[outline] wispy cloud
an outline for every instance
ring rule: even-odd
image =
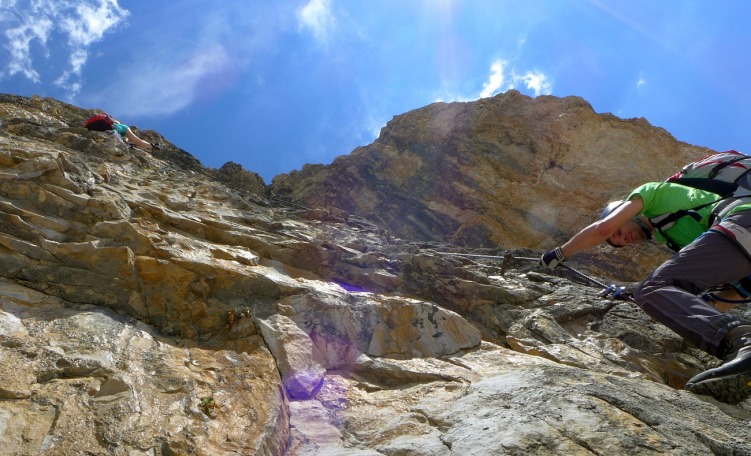
[[[264,56],[278,51],[278,35],[295,30],[296,24],[292,21],[280,19],[294,17],[295,10],[285,5],[280,6],[273,2],[259,2],[250,4],[244,0],[228,0],[222,4],[199,15],[179,15],[182,6],[175,4],[161,10],[160,14],[171,14],[175,17],[171,29],[133,37],[137,52],[113,65],[110,78],[95,88],[82,90],[81,101],[90,106],[98,106],[118,113],[124,118],[142,116],[164,116],[173,114],[193,104],[220,96],[235,87],[240,79],[252,80],[260,87],[269,76],[259,62]],[[124,93],[128,97],[112,97],[111,93]]]
[[[496,60],[491,66],[489,79],[483,84],[483,88],[480,94],[480,98],[483,98],[491,96],[499,91],[503,87],[504,79],[503,71],[508,62],[501,60]]]
[[[644,78],[643,74],[640,74],[636,84],[636,88],[639,89],[640,89],[646,85],[647,83],[646,79]]]
[[[325,44],[327,43],[329,33],[335,22],[334,16],[331,11],[331,0],[311,0],[297,12],[298,24],[301,30],[309,29],[318,42]]]
[[[130,13],[118,5],[117,0],[10,0],[0,2],[0,26],[4,28],[5,43],[4,47],[8,52],[8,60],[5,70],[0,72],[0,79],[20,74],[36,83],[42,82],[39,73],[35,68],[35,57],[32,53],[32,46],[38,44],[42,49],[43,57],[49,57],[48,42],[59,34],[64,38],[60,41],[66,42],[68,68],[53,82],[67,91],[69,98],[75,97],[81,87],[80,76],[88,58],[88,48],[94,43],[101,40],[107,32],[122,24]]]
[[[539,71],[526,71],[520,74],[516,72],[515,68],[508,69],[509,63],[504,60],[498,59],[491,64],[487,81],[483,83],[479,97],[482,98],[491,96],[521,86],[532,92],[535,96],[552,94],[552,83],[547,75]]]
[[[535,96],[544,95],[548,95],[552,93],[552,85],[548,78],[544,73],[537,71],[528,71],[522,75],[514,75],[514,83],[523,84],[528,89],[532,91]]]
[[[18,73],[22,74],[27,78],[35,82],[40,82],[40,78],[38,72],[34,69],[30,49],[32,41],[36,40],[40,41],[42,45],[46,44],[48,38],[55,24],[50,19],[42,17],[32,21],[27,18],[24,23],[20,24],[15,27],[6,29],[5,34],[7,41],[5,47],[9,52],[10,56],[5,73],[0,74],[11,76]]]
[[[125,73],[131,76],[126,79],[116,78],[113,82],[114,86],[91,98],[90,102],[97,105],[107,104],[113,110],[127,116],[151,116],[172,114],[195,102],[201,93],[213,84],[221,84],[227,74],[232,72],[234,63],[226,48],[216,43],[208,43],[194,50],[188,55],[179,58],[166,56],[162,59],[157,59],[156,63],[146,66],[141,61],[133,63],[133,68],[125,68]],[[113,92],[128,93],[127,99],[113,99],[106,95]]]

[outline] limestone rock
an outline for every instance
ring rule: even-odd
[[[687,162],[709,153],[707,149],[679,142],[663,129],[651,126],[645,119],[621,119],[609,114],[596,114],[588,103],[580,98],[543,96],[532,99],[512,90],[503,94],[469,103],[437,103],[394,117],[383,129],[375,142],[336,159],[330,166],[306,165],[300,170],[274,177],[271,188],[275,194],[317,207],[335,206],[354,214],[364,214],[403,239],[447,242],[468,247],[508,248],[513,247],[552,248],[595,218],[608,201],[625,197],[631,189],[645,182],[664,180]],[[644,258],[629,265],[634,281],[655,265],[656,252],[643,268]]]
[[[259,193],[261,194],[265,192],[265,184],[263,180],[257,173],[253,173],[246,170],[239,164],[232,162],[226,162],[220,169],[215,172],[217,179],[225,183],[229,186],[234,188],[239,189],[252,193]]]
[[[750,401],[731,406],[681,390],[689,377],[717,363],[650,319],[631,303],[604,299],[590,282],[573,273],[538,270],[539,236],[555,239],[611,194],[631,186],[625,153],[662,153],[647,171],[653,178],[698,150],[641,121],[594,114],[581,99],[527,98],[511,93],[475,103],[433,105],[392,120],[377,142],[325,167],[308,167],[298,176],[280,176],[273,189],[298,198],[312,192],[306,207],[286,204],[241,169],[211,170],[152,131],[139,132],[165,146],[151,153],[122,147],[109,136],[79,127],[90,111],[49,99],[0,95],[0,447],[4,454],[65,455],[250,455],[751,454]],[[601,253],[569,262],[600,281],[629,281],[615,257]],[[357,204],[334,198],[324,203],[314,178],[348,186]],[[493,245],[480,251],[496,258],[462,257],[468,246]],[[580,202],[581,211],[557,212],[563,197]],[[587,182],[595,196],[576,191],[578,181]],[[541,222],[549,216],[561,220],[555,230]],[[600,162],[580,160],[597,150]],[[648,263],[635,254],[631,266]],[[612,182],[612,190],[594,183]],[[446,179],[427,179],[437,172]]]
[[[273,315],[267,320],[260,320],[259,324],[262,334],[277,362],[285,388],[291,398],[309,398],[314,390],[318,388],[324,377],[326,370],[322,365],[322,357],[313,343],[309,335],[296,326],[292,320],[282,315]]]

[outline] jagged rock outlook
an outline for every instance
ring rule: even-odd
[[[536,269],[534,262],[516,261],[513,264],[437,254],[457,246],[408,238],[421,225],[418,215],[410,215],[411,227],[401,228],[390,221],[388,230],[361,216],[365,212],[308,203],[307,208],[268,195],[260,176],[229,163],[218,170],[208,169],[154,131],[139,131],[140,136],[166,144],[153,154],[120,146],[107,135],[84,130],[80,125],[90,112],[49,99],[0,96],[0,446],[5,454],[78,455],[487,455],[487,454],[751,454],[748,402],[731,406],[681,390],[685,380],[714,362],[653,322],[631,304],[599,298],[599,289],[578,282],[572,276],[553,276]],[[548,119],[569,119],[571,99],[529,99],[513,94],[461,105],[435,105],[400,117],[409,126],[411,116],[449,128],[455,118],[440,114],[460,109],[470,132],[502,127],[511,123],[526,124],[511,115],[501,127],[481,119],[500,108],[524,112],[544,104]],[[576,129],[598,131],[590,139],[620,137],[617,151],[586,142],[582,146],[617,154],[656,142],[678,144],[662,131],[612,117],[603,125],[594,113],[577,119]],[[415,121],[412,133],[398,136],[410,144],[388,162],[407,171],[416,158],[405,151],[430,149],[433,144]],[[538,172],[522,148],[487,140],[486,153],[498,145],[524,176]],[[518,248],[526,244],[499,232],[494,253],[533,258],[538,252]],[[626,185],[627,176],[610,166],[593,171],[584,162],[575,171]],[[587,273],[608,272],[612,261],[604,252],[586,262]],[[548,168],[558,175],[535,178],[543,183],[552,179],[567,188],[570,177],[555,166]],[[549,130],[527,131],[527,143],[554,142],[545,136]],[[674,167],[666,157],[653,171],[656,176]],[[374,159],[369,172],[384,176],[387,171]],[[525,214],[531,200],[520,200],[515,213]],[[590,208],[607,192],[603,187],[594,191]],[[623,123],[644,126],[623,136]],[[536,186],[540,198],[559,198]],[[676,157],[692,147],[677,145],[673,152]],[[371,189],[374,203],[388,194]],[[286,181],[285,190],[297,196],[299,189]],[[473,232],[495,233],[494,224]]]

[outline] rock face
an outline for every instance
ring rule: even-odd
[[[471,104],[434,105],[394,120],[375,144],[336,161],[331,168],[306,167],[300,175],[280,176],[268,195],[260,177],[233,164],[210,170],[151,130],[138,133],[165,146],[152,154],[120,145],[107,135],[79,127],[90,112],[49,99],[0,96],[0,446],[4,455],[240,455],[751,454],[750,403],[731,406],[681,390],[686,379],[716,362],[652,321],[630,303],[605,299],[576,275],[536,270],[536,232],[555,237],[564,233],[529,221],[559,217],[559,227],[580,222],[608,193],[634,184],[612,164],[624,159],[622,151],[643,149],[682,161],[695,150],[645,123],[595,115],[582,100],[545,98],[530,100],[513,93]],[[578,173],[592,185],[598,175],[614,187],[565,194],[589,202],[578,212],[556,208]],[[317,197],[335,175],[349,182],[356,205]],[[496,246],[490,253],[515,258],[514,262],[439,253],[462,250],[447,240],[466,246]],[[591,274],[612,273],[615,259],[602,252],[579,263]],[[676,165],[661,157],[642,169],[657,178]],[[576,154],[598,150],[603,158],[594,169],[575,160]],[[491,179],[516,196],[499,203],[491,195]],[[516,127],[502,135],[492,130],[498,120]],[[414,206],[401,226],[394,214]],[[305,206],[287,204],[280,196],[303,199]],[[535,197],[548,209],[530,213]],[[450,139],[456,147],[441,146],[437,134]],[[503,153],[513,166],[488,158]],[[428,168],[445,178],[426,181]],[[548,155],[555,143],[559,151],[554,165]]]
[[[592,221],[606,202],[625,197],[631,189],[645,182],[665,180],[684,164],[711,152],[675,140],[667,131],[652,126],[644,119],[623,120],[608,114],[599,115],[581,98],[544,96],[532,99],[513,91],[470,103],[437,103],[396,117],[385,126],[376,141],[334,161],[330,166],[306,165],[302,170],[278,176],[273,181],[274,193],[316,207],[338,207],[354,214],[364,214],[399,237],[415,240],[439,240],[468,247],[516,247],[549,248]],[[655,264],[648,260],[646,269],[638,268],[632,278],[642,277]]]

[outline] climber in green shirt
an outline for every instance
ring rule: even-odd
[[[751,275],[751,201],[747,198],[721,198],[716,194],[673,183],[655,182],[645,184],[632,191],[626,200],[609,204],[599,220],[583,229],[562,245],[542,255],[540,264],[552,269],[572,255],[605,242],[614,247],[621,247],[653,239],[668,243],[677,253],[653,272],[638,287],[634,296],[635,302],[649,315],[681,336],[689,343],[722,360],[721,366],[699,373],[687,382],[686,389],[699,394],[709,394],[724,402],[738,403],[751,395],[751,323],[720,311],[698,296],[704,291],[728,283],[732,283]]]

